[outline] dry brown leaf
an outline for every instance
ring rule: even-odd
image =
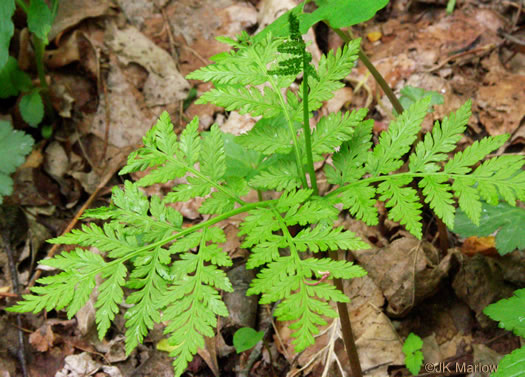
[[[461,251],[466,255],[471,256],[479,253],[484,255],[491,256],[497,256],[498,254],[497,250],[495,246],[495,236],[482,237],[472,236],[466,239],[461,247]]]
[[[29,342],[37,351],[42,352],[46,352],[53,347],[55,340],[55,336],[53,331],[50,325],[46,323],[38,329],[31,333],[29,337]]]

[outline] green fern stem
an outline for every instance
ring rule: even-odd
[[[309,62],[307,54],[303,50],[303,104],[303,131],[305,136],[305,140],[307,163],[307,167],[310,178],[312,188],[314,192],[314,195],[318,195],[318,188],[313,162],[312,151],[311,136],[311,132],[309,124],[308,89],[308,72]]]
[[[289,113],[285,102],[281,92],[277,85],[275,83],[273,79],[269,80],[273,90],[277,93],[281,107],[282,107],[291,135],[293,143],[294,148],[294,152],[297,163],[297,168],[298,174],[301,178],[303,187],[308,188],[305,172],[302,164],[302,160],[298,145],[296,131]]]
[[[463,175],[457,174],[453,174],[442,172],[420,172],[416,173],[412,172],[403,172],[405,173],[400,173],[389,175],[378,176],[361,179],[357,181],[341,186],[325,195],[326,199],[345,192],[348,188],[357,184],[369,183],[373,183],[383,181],[394,178],[403,177],[419,178],[423,178],[431,176],[438,177],[446,177],[449,179],[464,178],[470,176],[467,174]],[[475,176],[476,181],[486,181],[490,183],[495,181],[493,177],[485,177]]]

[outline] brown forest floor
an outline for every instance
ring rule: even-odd
[[[51,139],[43,139],[25,126],[13,103],[0,101],[0,114],[11,118],[16,128],[34,133],[37,143],[25,164],[16,171],[14,195],[5,201],[16,207],[6,210],[1,226],[11,235],[9,245],[16,256],[16,270],[21,286],[26,287],[36,270],[36,263],[48,254],[51,246],[44,241],[61,233],[70,224],[81,207],[92,200],[91,206],[108,204],[111,187],[124,182],[116,173],[163,109],[169,111],[178,131],[197,114],[203,131],[215,122],[225,131],[237,134],[252,127],[255,119],[209,105],[193,105],[191,96],[208,88],[208,84],[184,80],[184,75],[208,63],[208,57],[227,49],[213,37],[259,30],[296,3],[292,0],[116,0],[65,0],[51,34],[47,65],[54,106],[60,116]],[[525,286],[525,256],[520,250],[500,258],[495,251],[493,238],[463,240],[449,233],[451,248],[440,250],[436,224],[429,217],[423,241],[418,241],[390,220],[376,227],[367,227],[347,217],[340,220],[375,246],[371,251],[355,253],[354,258],[370,272],[368,276],[345,285],[362,365],[367,377],[406,376],[410,374],[403,366],[402,341],[411,331],[424,338],[425,360],[491,364],[521,344],[518,338],[498,328],[481,313],[486,305],[510,294],[514,289]],[[466,133],[460,143],[462,148],[484,136],[511,133],[511,139],[498,153],[522,153],[525,142],[525,6],[521,1],[463,0],[451,16],[445,13],[446,0],[394,0],[372,20],[351,30],[363,39],[363,48],[397,94],[406,84],[442,93],[445,101],[424,121],[424,130],[471,97],[474,111]],[[94,312],[92,301],[70,321],[63,312],[21,316],[21,328],[17,324],[17,316],[0,310],[0,377],[22,376],[17,347],[20,331],[28,342],[25,353],[31,377],[71,376],[132,376],[173,377],[170,358],[154,346],[162,337],[162,326],[158,326],[129,358],[125,356],[123,338],[123,309],[103,342],[96,339]],[[299,356],[293,353],[289,331],[282,323],[272,323],[266,307],[258,307],[254,298],[244,298],[243,291],[254,274],[240,266],[246,255],[236,239],[236,221],[224,224],[228,240],[224,247],[237,262],[229,275],[237,292],[224,296],[232,316],[220,320],[220,332],[190,365],[187,376],[234,376],[247,369],[249,376],[340,376],[339,362],[349,377],[350,373],[336,321],[331,324],[313,346]],[[346,85],[318,113],[368,107],[375,122],[374,133],[379,134],[392,118],[392,107],[361,63],[346,79]],[[237,356],[231,345],[233,331],[244,325],[267,330],[266,347]],[[314,60],[322,53],[341,45],[341,39],[321,25],[308,35]],[[14,303],[6,253],[0,253],[0,309]],[[188,222],[198,221],[197,202],[192,201],[178,205]],[[19,61],[31,62],[31,52],[20,48]],[[168,191],[170,184],[149,188],[149,193]]]

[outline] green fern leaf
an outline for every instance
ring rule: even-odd
[[[482,198],[491,205],[495,205],[498,203],[500,194],[510,205],[515,206],[516,199],[525,200],[525,172],[521,170],[525,162],[525,158],[522,156],[507,155],[497,157],[487,160],[480,165],[471,175],[478,185],[478,190]]]
[[[436,163],[447,159],[447,153],[454,150],[457,143],[462,137],[471,114],[471,102],[467,101],[456,113],[452,113],[449,117],[445,117],[442,123],[436,122],[431,133],[427,133],[423,141],[417,144],[415,151],[410,157],[409,169],[413,172],[435,172],[441,169]]]
[[[316,227],[304,229],[293,238],[293,241],[299,251],[304,251],[307,249],[315,253],[320,251],[333,250],[360,250],[369,248],[368,244],[365,243],[351,231],[343,231],[343,227],[334,228],[319,226]]]
[[[289,191],[301,186],[302,184],[301,178],[298,176],[296,164],[293,160],[280,159],[274,164],[251,179],[249,183],[252,187],[260,189],[283,191]]]
[[[321,57],[317,71],[318,78],[312,77],[309,81],[310,92],[308,96],[309,108],[311,112],[321,107],[322,103],[332,98],[334,92],[345,85],[340,81],[345,78],[350,72],[357,60],[361,39],[356,39],[336,50],[335,54],[332,50],[328,54]],[[300,97],[303,98],[301,86]]]
[[[386,205],[389,210],[388,217],[393,220],[397,221],[406,226],[407,230],[419,239],[422,237],[421,212],[420,208],[423,207],[419,202],[417,191],[409,187],[402,187],[407,185],[412,181],[412,177],[399,177],[393,176],[392,178],[385,181],[378,186],[378,191],[381,195],[380,200],[386,202]]]
[[[249,114],[253,116],[258,116],[263,115],[266,117],[274,117],[279,115],[282,110],[278,95],[268,87],[263,88],[263,94],[258,88],[230,87],[217,87],[203,94],[195,104],[202,104],[211,103],[224,108],[228,111],[236,110],[241,114]]]
[[[423,189],[422,191],[426,201],[439,218],[441,218],[445,224],[450,228],[453,229],[455,211],[455,207],[453,205],[453,197],[450,191],[450,186],[444,182],[448,181],[448,176],[426,176],[419,182],[419,186]]]
[[[247,133],[239,136],[235,138],[235,142],[253,150],[260,152],[266,155],[271,155],[275,153],[286,154],[290,153],[292,150],[292,145],[290,142],[290,134],[287,128],[285,119],[281,116],[273,118],[264,118],[257,122],[253,128]]]
[[[367,160],[368,151],[372,145],[371,139],[372,135],[373,121],[369,120],[356,125],[354,132],[350,140],[342,144],[340,150],[332,155],[333,167],[327,164],[325,170],[328,182],[332,184],[336,184],[341,186],[345,184],[354,182],[363,176],[366,172],[364,165]]]
[[[380,134],[379,142],[375,147],[373,151],[368,157],[367,168],[373,177],[382,174],[387,174],[400,168],[404,162],[400,158],[407,153],[415,140],[420,129],[421,124],[428,111],[430,104],[430,97],[426,97],[410,105],[412,106],[390,123],[388,130]]]
[[[106,279],[98,288],[98,295],[95,306],[96,310],[95,316],[98,332],[99,339],[102,340],[116,315],[119,312],[118,305],[123,302],[124,293],[122,287],[125,283],[125,278],[127,274],[127,269],[124,264],[117,264],[114,268],[106,269],[102,277]]]
[[[378,225],[378,212],[375,206],[376,200],[374,199],[376,194],[376,189],[367,185],[366,183],[361,183],[346,187],[342,194],[338,196],[339,201],[343,204],[343,208],[348,209],[351,215],[358,219],[363,221],[368,225]],[[386,198],[381,199],[385,200]]]
[[[167,286],[167,282],[164,277],[168,277],[166,264],[170,261],[168,249],[157,248],[147,254],[147,258],[141,259],[141,265],[135,267],[129,277],[127,286],[134,290],[126,299],[126,303],[134,305],[125,312],[126,326],[126,340],[125,344],[126,354],[130,354],[133,349],[139,344],[143,342],[144,336],[153,328],[154,324],[160,322],[160,310],[163,305],[158,299],[165,291]]]
[[[471,167],[483,159],[488,154],[502,146],[509,138],[508,134],[491,137],[487,137],[475,142],[464,150],[457,153],[444,165],[444,172],[450,174],[466,174],[471,171]]]
[[[312,135],[312,145],[313,161],[320,161],[324,159],[323,154],[332,153],[344,142],[351,139],[355,128],[360,124],[367,113],[367,109],[362,109],[349,113],[342,114],[340,113],[332,113],[327,116],[321,118]]]
[[[221,133],[217,125],[213,125],[210,132],[204,138],[200,155],[200,162],[201,164],[200,169],[201,173],[207,176],[211,180],[217,182],[224,176],[226,170],[226,166],[224,148],[224,144]]]

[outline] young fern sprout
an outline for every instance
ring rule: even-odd
[[[431,104],[428,97],[418,101],[389,124],[374,147],[372,140],[373,121],[365,120],[366,108],[346,113],[337,112],[321,117],[313,131],[309,127],[310,115],[339,90],[358,57],[359,39],[321,57],[317,69],[311,65],[295,19],[291,17],[291,35],[284,42],[269,35],[256,41],[244,35],[241,40],[220,39],[235,49],[214,57],[214,63],[190,74],[187,78],[213,82],[215,87],[202,95],[197,103],[211,103],[242,114],[262,117],[248,133],[236,137],[222,132],[216,124],[207,132],[199,132],[199,118],[194,118],[178,136],[166,111],[143,139],[144,146],[132,153],[120,174],[149,170],[141,179],[113,188],[111,205],[87,211],[84,217],[105,222],[101,227],[93,222],[49,242],[80,246],[40,263],[61,270],[58,274],[45,277],[9,311],[32,312],[64,308],[71,319],[96,290],[96,322],[100,339],[104,337],[124,301],[131,306],[126,311],[126,351],[129,355],[157,323],[166,323],[165,333],[171,346],[175,375],[180,377],[197,351],[205,345],[204,337],[213,337],[218,317],[230,314],[219,293],[233,288],[223,268],[233,265],[229,255],[219,246],[227,239],[219,223],[242,213],[246,214],[239,227],[240,246],[250,251],[246,267],[259,270],[247,293],[260,296],[260,304],[276,303],[274,314],[280,321],[290,321],[295,351],[300,352],[313,343],[320,326],[327,325],[327,317],[337,317],[331,302],[346,303],[350,299],[331,284],[332,280],[362,277],[367,272],[350,262],[311,257],[307,252],[323,255],[328,251],[367,249],[369,245],[342,226],[335,226],[342,205],[353,217],[370,225],[378,224],[377,200],[385,202],[389,218],[404,225],[415,237],[422,239],[422,205],[416,187],[420,189],[425,203],[452,229],[457,204],[474,222],[479,223],[482,199],[496,205],[501,197],[511,205],[525,198],[524,156],[500,156],[481,162],[487,155],[504,144],[509,135],[487,137],[449,158],[466,128],[470,113],[470,101],[439,123],[409,153]],[[183,226],[183,216],[171,204],[195,198],[204,198],[198,211],[209,219],[188,227]],[[325,164],[324,173],[334,189],[322,197],[317,192],[313,162],[323,161],[330,154],[334,164]],[[141,188],[183,177],[187,178],[164,197],[146,195]],[[249,202],[245,196],[252,190],[282,192],[277,199]],[[301,71],[304,85],[297,93],[288,88]],[[398,172],[408,154],[408,171]],[[101,254],[90,252],[90,246],[99,249]],[[300,227],[296,234],[290,227]]]

